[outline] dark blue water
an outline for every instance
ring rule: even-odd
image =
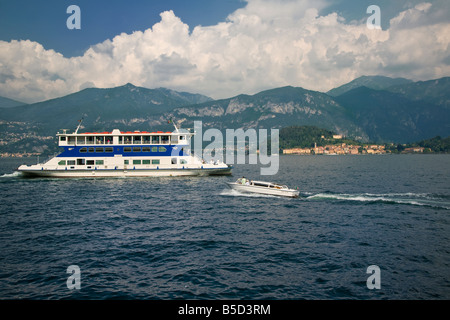
[[[259,167],[255,165],[236,165],[232,177],[87,179],[23,179],[12,173],[21,160],[0,159],[0,299],[320,299],[450,299],[450,155],[391,155],[386,156],[281,156],[279,174],[269,177],[259,176]],[[292,199],[263,196],[245,196],[227,189],[225,183],[243,175],[255,179],[271,180],[301,189],[301,198]],[[369,290],[365,282],[369,276],[366,272],[369,265],[378,265],[381,271],[380,289]],[[68,290],[66,282],[69,275],[66,271],[71,264],[80,267],[81,289]]]

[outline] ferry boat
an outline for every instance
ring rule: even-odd
[[[229,182],[227,183],[230,188],[240,192],[249,193],[256,193],[270,195],[278,196],[291,197],[295,198],[299,196],[299,190],[291,189],[284,185],[276,183],[261,181],[255,181],[249,180],[243,177],[234,182]]]
[[[92,132],[78,133],[81,121],[75,131],[69,134],[67,128],[57,133],[58,145],[63,149],[60,154],[43,163],[32,165],[22,165],[17,169],[23,176],[54,177],[62,178],[71,177],[138,177],[161,176],[197,176],[220,175],[231,175],[232,167],[222,162],[207,163],[200,157],[190,152],[189,148],[191,137],[196,133],[189,130],[179,130],[176,126],[173,132],[122,131],[115,129],[110,132]]]

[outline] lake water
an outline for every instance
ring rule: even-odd
[[[235,165],[233,176],[174,178],[59,179],[24,179],[13,171],[24,159],[0,159],[0,299],[288,299],[450,299],[450,155],[368,155],[363,156],[280,156],[280,170],[276,176],[259,176],[260,168],[255,165]],[[301,197],[294,199],[260,195],[243,195],[227,188],[226,183],[244,175],[249,178],[279,182],[301,190]],[[81,289],[69,290],[67,268],[73,264],[79,267]],[[380,289],[369,289],[367,267],[378,265]],[[29,163],[36,159],[25,159]]]

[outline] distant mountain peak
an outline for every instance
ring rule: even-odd
[[[123,89],[131,91],[135,91],[135,90],[140,88],[140,87],[133,85],[135,84],[129,83],[124,84],[126,85],[119,86],[111,89]]]
[[[336,97],[345,93],[351,90],[359,87],[364,86],[370,89],[379,90],[384,90],[390,87],[400,85],[408,84],[414,82],[408,79],[402,78],[392,78],[385,76],[376,75],[374,76],[362,76],[355,79],[343,85],[333,89],[326,93],[331,96]]]

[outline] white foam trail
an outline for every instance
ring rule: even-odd
[[[430,195],[426,193],[391,193],[377,194],[365,193],[362,195],[365,195],[371,197],[379,197],[377,196],[386,197],[405,197],[424,198],[430,198]]]
[[[305,198],[309,200],[331,200],[344,201],[367,202],[377,202],[401,204],[409,205],[424,206],[447,209],[448,211],[450,208],[450,203],[444,202],[440,199],[428,194],[422,193],[417,194],[415,193],[397,193],[375,194],[368,193],[358,194],[343,194],[321,193],[316,194]]]
[[[342,200],[363,201],[361,202],[368,201],[377,201],[385,199],[381,196],[377,196],[373,195],[369,196],[362,194],[334,194],[320,193],[318,194],[312,195],[306,198],[309,199],[327,199]]]
[[[21,176],[21,172],[15,171],[15,172],[8,174],[4,174],[0,176],[0,178],[13,178]]]

